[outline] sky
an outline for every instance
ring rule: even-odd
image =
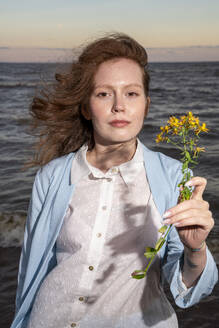
[[[219,60],[219,0],[213,0],[108,0],[0,0],[0,61],[38,61],[62,60],[70,55],[71,49],[94,39],[108,32],[124,32],[135,38],[147,49],[152,60],[156,61],[161,59],[165,61],[172,60],[180,60],[185,53],[185,60],[197,58],[197,60]]]

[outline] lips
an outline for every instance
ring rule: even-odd
[[[114,120],[110,122],[110,126],[111,125],[115,127],[123,127],[127,126],[130,122],[125,120]]]

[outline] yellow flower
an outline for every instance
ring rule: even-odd
[[[192,112],[191,111],[186,113],[186,115],[183,115],[178,118],[174,116],[170,116],[168,121],[166,125],[160,127],[161,132],[159,136],[157,136],[156,141],[158,143],[163,141],[167,141],[170,142],[171,134],[176,140],[176,136],[180,138],[178,139],[184,140],[186,140],[182,138],[187,138],[191,137],[192,139],[192,135],[198,137],[200,132],[207,132],[209,131],[206,126],[206,123],[200,124],[199,119],[199,118],[194,116]]]
[[[163,140],[162,134],[158,134],[156,140],[155,139],[156,143],[162,142],[160,141],[164,141]]]
[[[176,117],[172,116],[169,118],[169,119],[168,123],[171,129],[172,128],[177,127],[179,125],[179,121]]]
[[[165,127],[165,132],[168,133],[170,128],[167,124]]]
[[[160,127],[161,131],[164,133],[168,133],[170,129],[171,128],[167,125],[165,126]]]
[[[200,126],[199,124],[196,130],[195,131],[196,136],[197,135],[201,132],[207,132],[205,133],[209,132],[209,130],[206,126],[206,123],[204,123]]]
[[[192,112],[188,112],[186,118],[185,123],[188,123],[188,128],[192,128],[190,129],[196,128],[196,130],[199,126],[199,118],[194,116],[193,116]]]
[[[197,147],[196,150],[198,153],[201,152],[205,152],[205,148],[203,147]]]
[[[190,124],[191,127],[196,127],[196,125],[197,125],[195,121],[191,121]]]
[[[201,152],[205,152],[205,148],[203,147],[196,147],[194,153],[194,157],[198,156],[196,155],[199,154]]]
[[[194,131],[197,136],[198,136],[201,131],[200,126],[199,127],[194,130],[196,131]]]
[[[199,125],[199,118],[197,118],[199,117],[195,118],[195,121],[196,125]]]
[[[209,130],[208,128],[207,130],[206,123],[203,123],[201,127],[201,131],[204,132],[208,132]]]
[[[177,135],[179,131],[177,130],[179,129],[175,128],[173,130],[173,134],[176,135]]]
[[[174,118],[171,123],[172,125],[172,127],[178,127],[179,125],[179,120],[178,119],[174,117]]]

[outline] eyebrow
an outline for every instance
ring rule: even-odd
[[[124,88],[133,87],[135,87],[142,88],[143,86],[139,84],[133,83],[131,84],[125,85]],[[94,86],[94,89],[106,87],[109,88],[113,88],[113,86],[108,84],[104,84],[102,85],[98,85]]]

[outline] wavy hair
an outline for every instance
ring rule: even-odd
[[[36,153],[28,166],[43,165],[56,158],[78,150],[84,143],[88,143],[89,149],[92,149],[94,145],[92,122],[85,119],[82,113],[82,107],[86,109],[89,104],[89,99],[93,89],[93,82],[94,76],[100,64],[111,59],[122,58],[130,59],[136,62],[142,69],[144,90],[147,97],[149,90],[149,75],[147,69],[148,60],[146,50],[136,41],[132,38],[124,34],[116,33],[95,40],[86,46],[76,60],[73,61],[68,72],[60,74],[55,74],[55,82],[52,88],[46,88],[42,90],[39,95],[34,97],[30,107],[30,113],[32,117],[32,134],[38,137],[35,147]]]

